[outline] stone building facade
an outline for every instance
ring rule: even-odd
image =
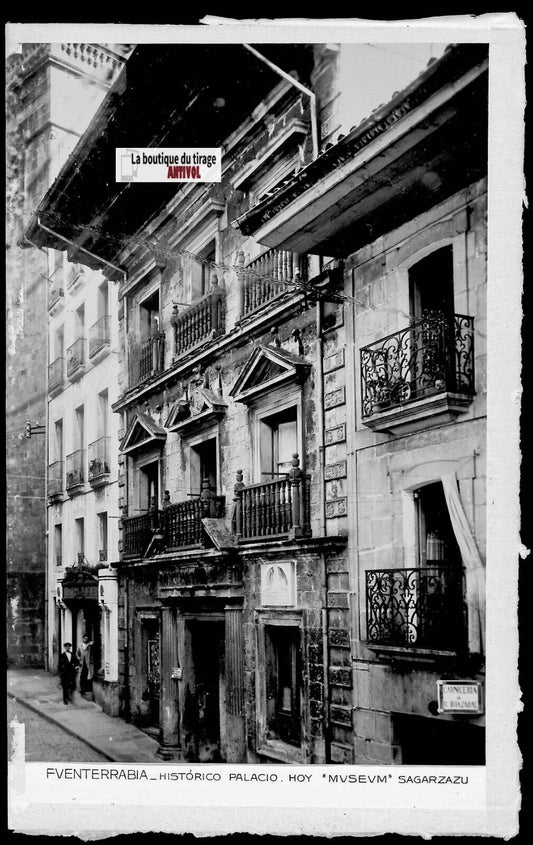
[[[76,162],[61,172],[56,186],[74,185],[85,199],[82,212],[56,191],[45,208],[65,221],[59,235],[75,240],[76,226],[84,232],[75,260],[100,256],[105,275],[118,281],[119,394],[113,408],[121,420],[119,455],[118,657],[120,713],[159,737],[162,757],[195,761],[318,763],[417,762],[413,733],[433,737],[432,762],[481,762],[482,715],[460,717],[438,713],[436,681],[463,677],[482,684],[483,660],[484,347],[486,118],[486,55],[482,47],[451,47],[406,88],[319,151],[320,116],[344,130],[336,88],[340,57],[329,47],[264,47],[269,64],[240,45],[204,48],[183,45],[164,49],[138,48],[79,146]],[[222,146],[222,182],[178,187],[111,184],[104,163],[127,136],[133,146]],[[159,92],[158,80],[183,69],[183,85],[171,104]],[[188,60],[203,49],[204,63]]]
[[[342,722],[348,741],[338,734],[332,743],[332,761],[378,763],[481,763],[484,759],[484,717],[481,699],[470,715],[443,712],[437,691],[441,682],[468,679],[481,694],[484,687],[484,595],[486,448],[486,322],[487,250],[486,229],[487,57],[484,48],[451,47],[407,88],[356,127],[294,180],[241,219],[241,229],[272,248],[304,249],[334,256],[343,262],[343,277],[337,288],[348,298],[332,317],[332,330],[325,344],[325,443],[326,511],[345,524],[349,540],[342,561],[345,606],[351,608],[345,679],[352,696],[331,689],[333,734]],[[320,201],[314,188],[321,185]]]

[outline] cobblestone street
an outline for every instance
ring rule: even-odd
[[[106,757],[96,752],[82,741],[70,735],[60,727],[52,723],[27,707],[21,702],[8,698],[8,719],[9,725],[14,718],[25,725],[26,762],[108,762]]]

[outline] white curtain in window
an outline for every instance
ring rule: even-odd
[[[469,650],[474,653],[483,653],[485,644],[485,568],[482,561],[471,529],[463,507],[459,491],[455,471],[442,477],[443,488],[455,537],[457,541],[465,568],[468,618],[468,630]]]

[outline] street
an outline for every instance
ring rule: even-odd
[[[58,726],[52,723],[29,708],[19,701],[8,697],[8,724],[15,718],[25,725],[26,762],[108,762],[107,758],[92,749],[82,741],[72,736]]]

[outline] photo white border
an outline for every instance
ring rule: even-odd
[[[443,804],[438,808],[420,809],[396,808],[393,813],[383,813],[383,808],[320,806],[322,790],[318,789],[313,806],[198,807],[170,804],[151,808],[125,804],[83,803],[84,784],[72,803],[43,802],[44,792],[35,777],[41,764],[24,764],[15,756],[11,764],[10,828],[25,833],[75,833],[82,838],[102,838],[117,833],[151,831],[213,835],[243,831],[268,834],[359,835],[393,832],[421,835],[486,835],[509,838],[518,832],[520,758],[516,738],[516,719],[521,706],[518,686],[517,577],[520,550],[518,493],[519,489],[520,335],[522,280],[523,141],[525,38],[524,25],[514,13],[474,16],[454,16],[405,21],[331,20],[291,20],[229,24],[211,17],[209,26],[58,24],[7,24],[7,53],[13,43],[60,41],[119,43],[334,42],[379,42],[490,43],[489,95],[488,348],[487,633],[487,683],[486,692],[487,734],[486,807],[449,810],[443,790]],[[290,767],[308,773],[311,767]]]

